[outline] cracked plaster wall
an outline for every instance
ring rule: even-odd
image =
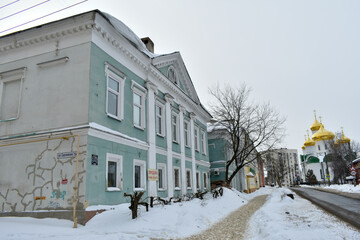
[[[4,147],[0,148],[0,159],[1,163],[0,174],[0,212],[24,212],[42,210],[69,210],[73,208],[73,201],[75,177],[76,156],[64,156],[64,153],[76,153],[77,149],[77,137],[71,137],[67,140],[63,139],[50,140],[34,143],[29,143]],[[87,139],[85,134],[80,137],[80,145],[78,166],[77,205],[78,210],[84,209],[85,197],[85,179]],[[58,157],[58,153],[63,154]]]

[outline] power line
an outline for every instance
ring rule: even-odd
[[[6,7],[19,1],[21,0],[17,0],[15,1],[0,7],[0,9]]]
[[[16,26],[10,28],[2,31],[1,30],[0,34],[4,32],[6,32],[13,29],[30,23],[46,17],[51,15],[62,11],[70,8],[83,3],[89,0],[84,0],[82,1],[77,3],[61,9],[45,15],[35,19],[29,21]]]
[[[43,4],[50,1],[51,0],[47,0],[45,1],[44,1],[40,3],[27,8],[15,13],[9,15],[0,19],[0,21],[2,20],[10,17],[25,11],[33,8]]]

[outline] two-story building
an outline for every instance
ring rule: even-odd
[[[87,206],[102,204],[117,204],[127,202],[123,194],[144,191],[144,197],[177,197],[209,189],[209,160],[206,125],[211,117],[200,102],[182,58],[179,52],[159,55],[153,53],[154,45],[149,38],[140,39],[123,23],[108,14],[95,10],[0,37],[0,207],[2,214],[31,212],[38,215],[42,212],[58,212],[63,215],[76,213],[81,219]]]

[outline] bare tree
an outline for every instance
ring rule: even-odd
[[[312,169],[309,169],[306,174],[305,179],[306,177],[306,182],[312,184],[310,185],[314,185],[318,183],[316,176],[314,174]]]
[[[209,92],[214,96],[216,101],[210,106],[211,112],[218,128],[222,130],[221,132],[225,131],[230,145],[231,153],[226,162],[226,184],[230,184],[235,175],[247,164],[256,160],[263,151],[267,151],[275,147],[281,140],[284,131],[282,126],[286,119],[281,117],[277,111],[268,104],[254,104],[249,102],[250,89],[244,84],[239,88],[235,88],[228,86],[223,88],[217,87]],[[229,167],[234,166],[235,170],[230,174]]]
[[[356,152],[359,145],[357,142],[353,141],[350,145],[350,143],[345,143],[335,144],[334,142],[330,142],[329,147],[329,152],[330,166],[332,169],[334,173],[334,177],[333,181],[336,183],[340,183],[343,184],[346,176],[349,176],[349,173],[352,161],[356,158]]]

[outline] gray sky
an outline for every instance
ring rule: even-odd
[[[360,11],[360,1],[354,0],[306,0],[300,1],[284,0],[242,1],[195,0],[177,0],[129,1],[117,0],[90,0],[82,4],[7,32],[0,33],[2,35],[90,10],[97,9],[109,13],[125,23],[140,37],[149,36],[155,44],[155,53],[166,53],[180,51],[202,103],[206,106],[211,99],[207,90],[218,83],[240,86],[243,81],[253,90],[251,95],[256,102],[268,102],[287,118],[286,126],[287,135],[284,141],[284,147],[299,149],[300,154],[306,131],[314,121],[313,109],[317,109],[317,115],[322,117],[326,129],[335,132],[344,127],[345,135],[353,140],[360,141]],[[0,21],[0,32],[22,23],[42,16],[80,1],[68,0],[52,0],[32,9]],[[45,0],[21,0],[0,10],[0,19]],[[16,0],[0,0],[1,7]]]

